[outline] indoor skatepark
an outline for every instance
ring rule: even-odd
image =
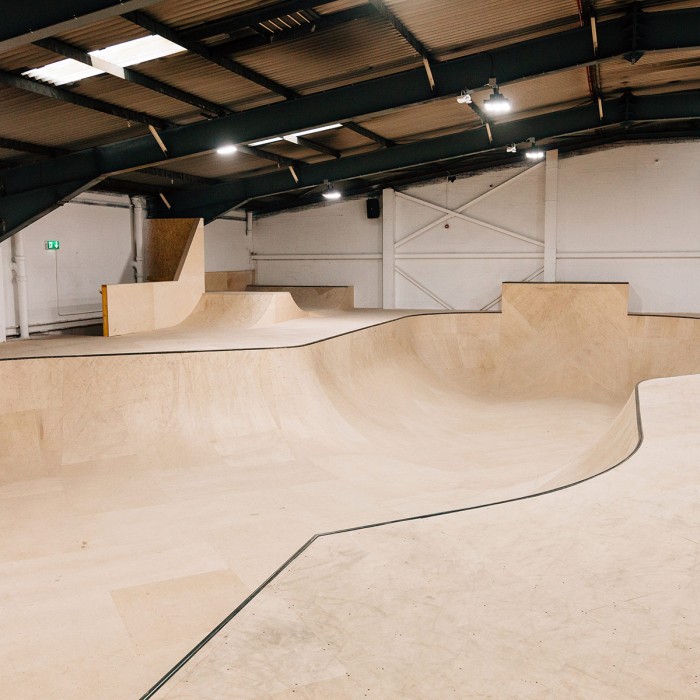
[[[697,383],[694,378],[644,380],[692,373],[699,367],[698,321],[688,318],[629,316],[625,284],[505,284],[502,313],[401,315],[352,332],[345,331],[345,309],[312,316],[295,306],[288,292],[206,294],[181,328],[193,329],[205,348],[209,323],[222,341],[215,309],[228,321],[231,350],[202,351],[191,335],[189,349],[144,351],[142,335],[82,340],[111,354],[114,341],[134,340],[114,354],[82,356],[76,339],[63,356],[2,361],[3,419],[18,441],[3,454],[8,508],[3,513],[15,536],[5,542],[4,594],[17,602],[5,630],[14,647],[4,674],[23,697],[58,696],[80,689],[80,696],[138,697],[250,595],[259,593],[152,697],[354,697],[375,687],[382,697],[442,696],[463,688],[487,695],[495,673],[514,696],[533,695],[553,664],[561,669],[546,692],[627,697],[632,681],[640,696],[691,697],[695,631],[693,567],[682,566],[698,527],[692,466],[697,455]],[[276,296],[291,319],[259,327],[295,341],[287,347],[240,349],[235,337],[261,321]],[[663,652],[677,665],[673,686],[658,684],[649,662]],[[51,523],[39,538],[32,513]],[[261,294],[268,296],[265,310],[250,314]],[[277,569],[314,536],[324,533],[287,564]],[[24,634],[28,624],[42,627],[41,638]],[[672,510],[664,504],[681,493]],[[31,355],[34,341],[21,345]]]
[[[469,699],[699,700],[700,452],[700,0],[542,0],[538,3],[411,0],[64,0],[52,3],[3,3],[0,44],[0,700]]]

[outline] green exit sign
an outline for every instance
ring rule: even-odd
[[[45,242],[45,246],[46,250],[59,250],[60,246],[60,242],[57,240],[49,240]]]

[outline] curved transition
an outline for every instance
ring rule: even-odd
[[[4,630],[14,645],[5,676],[27,697],[61,696],[135,697],[228,614],[234,601],[245,599],[299,544],[320,533],[519,498],[586,478],[621,461],[637,444],[634,384],[648,377],[691,373],[700,369],[700,323],[688,319],[627,316],[627,285],[504,285],[503,314],[448,314],[409,317],[302,347],[254,350],[27,359],[0,363],[0,419],[6,439],[0,459],[4,474],[5,515],[14,533],[2,543],[4,561],[11,562],[0,593],[17,602]],[[251,300],[243,323],[263,322],[271,307]],[[205,304],[189,322],[197,329],[216,323]],[[43,629],[41,640],[27,639],[22,631],[35,626]],[[312,319],[301,318],[280,324],[280,332]]]

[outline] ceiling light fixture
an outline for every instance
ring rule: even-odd
[[[461,93],[459,97],[457,97],[457,102],[461,104],[472,104],[472,98],[469,90],[465,89]]]
[[[334,188],[330,182],[326,181],[326,189],[322,195],[325,199],[332,200],[339,200],[342,196],[340,192]]]
[[[511,107],[510,100],[502,94],[501,94],[495,77],[491,77],[487,85],[492,88],[492,94],[488,97],[484,103],[484,109],[492,115],[500,115],[505,114],[511,111]]]
[[[531,137],[528,139],[531,145],[529,149],[525,153],[527,159],[534,161],[538,161],[542,160],[545,156],[545,151],[541,148],[536,145],[535,137]]]
[[[227,144],[216,149],[217,154],[222,155],[230,155],[234,153],[238,150],[236,146],[231,144]]]

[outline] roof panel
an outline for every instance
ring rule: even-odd
[[[269,91],[202,58],[191,54],[178,54],[169,57],[142,64],[136,68],[141,72],[178,88],[184,89],[218,104],[228,106],[235,110],[244,107],[255,106],[280,99]]]
[[[0,86],[0,102],[6,115],[11,113],[12,119],[3,118],[0,128],[0,135],[6,137],[43,145],[68,148],[74,148],[143,135],[148,132],[145,127],[139,124],[133,124],[130,128],[123,119],[9,87]]]
[[[413,106],[376,117],[357,121],[363,126],[386,138],[403,142],[408,142],[422,138],[427,138],[444,132],[475,127],[481,124],[479,117],[467,106],[457,103],[453,97]]]
[[[260,73],[302,93],[312,92],[375,77],[419,65],[420,61],[413,49],[382,18],[366,18],[293,42],[273,44],[236,55],[236,59]]]
[[[439,53],[459,47],[477,47],[490,42],[496,37],[517,34],[523,39],[537,32],[537,27],[545,26],[551,28],[578,22],[578,7],[575,0],[541,0],[537,2],[514,2],[510,0],[492,0],[480,3],[457,0],[442,0],[438,4],[433,0],[384,0],[386,7],[397,16],[410,31],[431,51]]]
[[[606,94],[627,89],[640,90],[652,88],[658,92],[658,88],[673,90],[697,88],[700,81],[700,49],[694,50],[648,52],[634,65],[621,58],[613,59],[600,65],[600,72],[603,90]]]

